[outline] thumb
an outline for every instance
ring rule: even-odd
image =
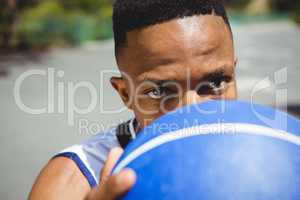
[[[112,170],[118,159],[119,159],[123,152],[123,149],[121,148],[113,148],[108,155],[107,160],[104,165],[101,171],[100,176],[100,184],[101,184],[107,180],[107,179],[110,175]]]
[[[125,169],[123,170],[117,174],[110,177],[102,189],[104,190],[105,195],[107,199],[109,199],[113,200],[125,194],[134,184],[136,180],[136,175],[134,171],[130,169]]]
[[[85,199],[86,200],[114,200],[120,197],[126,193],[134,184],[136,180],[136,174],[130,169],[125,169],[120,172],[108,178],[107,181],[100,186],[94,189],[89,193]]]

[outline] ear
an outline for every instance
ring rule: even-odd
[[[236,68],[238,62],[238,58],[235,58],[234,63],[234,68]]]
[[[237,82],[236,77],[235,78],[235,99],[238,99],[238,95]],[[234,63],[234,70],[235,68],[234,72],[234,76],[236,76],[236,68],[238,63],[238,58],[235,58]]]
[[[131,105],[130,101],[129,90],[128,90],[125,82],[123,78],[121,77],[112,77],[110,80],[111,83],[114,88],[119,94],[119,95],[126,106],[130,109],[131,109]]]

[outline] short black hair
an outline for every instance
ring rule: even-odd
[[[116,54],[120,47],[126,43],[126,34],[130,31],[165,22],[173,19],[187,17],[197,15],[202,15],[213,14],[217,16],[221,16],[231,31],[230,25],[223,1],[221,0],[116,0],[113,7],[113,27],[115,44],[115,48]]]

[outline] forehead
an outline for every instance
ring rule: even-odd
[[[118,63],[122,70],[123,70],[135,77],[146,72],[155,71],[155,69],[159,70],[161,66],[177,66],[177,68],[182,67],[193,66],[194,61],[204,66],[205,65],[212,64],[212,62],[219,62],[226,59],[229,60],[233,60],[233,45],[230,30],[221,17],[212,15],[207,15],[203,16],[198,16],[188,17],[181,19],[176,19],[171,21],[132,31],[127,34],[127,41],[125,47],[123,48],[118,56]],[[231,63],[220,63],[220,65],[227,65]]]

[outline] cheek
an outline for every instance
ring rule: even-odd
[[[161,101],[154,101],[147,99],[137,99],[135,102],[133,109],[136,117],[141,127],[144,127],[148,125],[156,119],[165,114],[175,109],[176,109],[178,100],[174,99],[163,100]]]
[[[134,104],[135,110],[136,110],[140,113],[143,113],[145,115],[150,115],[154,114],[158,112],[160,107],[160,103],[157,101],[153,101],[146,97],[135,98]]]
[[[139,122],[140,128],[143,128],[152,123],[153,121],[161,116],[162,115],[158,113],[156,114],[152,114],[141,112],[138,110],[133,111],[135,112],[135,116],[138,122]]]
[[[234,81],[235,82],[231,85],[230,86],[227,90],[225,94],[225,99],[234,100],[238,99],[237,98],[237,91],[236,82]]]
[[[135,116],[139,123],[141,127],[142,128],[143,128],[149,124],[154,120],[160,116],[159,111],[159,104],[155,102],[150,101],[146,99],[141,98],[137,98],[134,102],[133,109]]]

